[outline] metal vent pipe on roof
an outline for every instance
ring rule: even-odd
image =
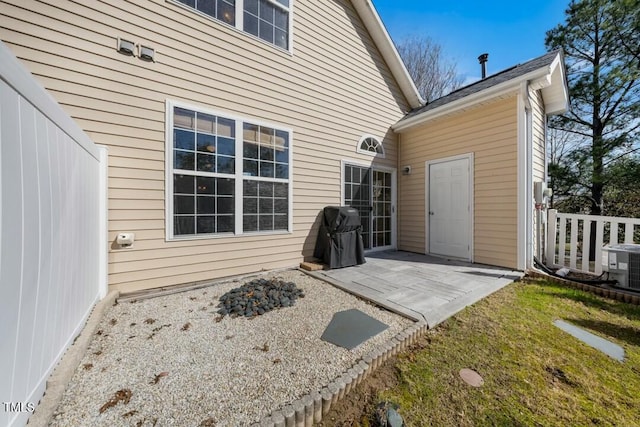
[[[487,53],[482,53],[478,58],[478,60],[481,66],[482,75],[482,79],[485,79],[486,77],[486,62],[487,64],[489,54]]]

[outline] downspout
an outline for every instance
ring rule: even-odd
[[[395,191],[396,191],[395,210],[395,224],[392,223],[392,229],[395,225],[395,232],[394,234],[392,230],[392,238],[395,234],[395,250],[399,250],[400,244],[400,224],[399,217],[400,197],[400,192],[399,190],[400,186],[399,182],[401,178],[400,177],[402,173],[398,174],[398,171],[402,171],[401,160],[402,160],[401,141],[401,133],[396,133],[394,132],[397,138],[396,140],[397,146],[396,176]]]
[[[525,81],[521,83],[521,95],[523,100],[525,117],[524,130],[525,143],[524,150],[525,160],[524,177],[525,183],[524,188],[525,194],[522,196],[524,200],[525,217],[524,226],[525,253],[524,266],[525,269],[531,269],[533,265],[534,246],[533,241],[533,184],[532,180],[533,174],[533,116],[529,93],[529,81]]]

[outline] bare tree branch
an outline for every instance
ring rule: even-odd
[[[441,46],[429,37],[414,35],[401,40],[397,47],[398,51],[415,83],[418,90],[424,99],[429,102],[441,97],[457,89],[462,85],[462,77],[458,75],[455,63],[446,59]]]

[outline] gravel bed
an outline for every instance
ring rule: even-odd
[[[117,304],[106,311],[86,354],[68,386],[51,422],[52,426],[171,426],[236,426],[253,424],[271,412],[312,391],[319,390],[357,362],[362,356],[412,324],[410,320],[372,305],[321,281],[295,270],[259,275],[265,279],[277,279],[294,282],[306,295],[292,306],[275,310],[253,318],[221,316],[217,313],[219,296],[251,279],[222,283],[196,290],[138,301]],[[350,351],[323,341],[320,337],[334,313],[354,307],[389,325],[387,330]]]

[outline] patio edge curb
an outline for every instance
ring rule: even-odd
[[[252,424],[252,427],[311,427],[322,420],[336,404],[346,397],[349,393],[359,385],[381,365],[392,357],[407,349],[418,341],[419,337],[426,333],[430,329],[425,321],[418,321],[398,333],[393,337],[364,355],[349,368],[319,390],[313,391],[304,395],[293,402],[284,405],[280,408],[261,418],[259,422]]]
[[[112,306],[119,295],[119,291],[113,290],[108,293],[106,297],[96,303],[79,335],[76,338],[71,346],[65,352],[47,381],[45,391],[33,414],[29,419],[27,423],[28,426],[44,427],[50,423],[54,413],[61,401],[64,393],[82,359],[86,353],[105,311]]]

